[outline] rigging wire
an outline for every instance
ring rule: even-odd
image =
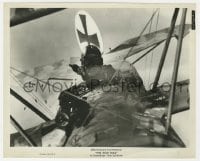
[[[147,60],[148,56],[146,56],[145,59],[145,71],[144,80],[146,80],[147,74],[147,62],[148,64]],[[150,23],[149,29],[148,33],[150,34],[152,27],[153,18]],[[154,14],[154,11],[153,12]],[[147,85],[148,85],[148,84],[147,83]]]
[[[153,19],[155,15],[158,11],[157,9],[152,15],[151,17],[141,32],[135,42],[132,46],[128,53],[127,54],[124,58],[124,59],[128,58],[133,49],[138,42],[141,37],[147,28],[149,24],[150,24]]]
[[[11,66],[10,68],[13,70],[14,70],[22,74],[30,77],[40,82],[48,84],[48,85],[58,89],[61,89],[59,88],[55,86],[55,87],[47,81],[41,80],[43,79],[38,79],[38,78],[26,73],[27,72],[20,71],[20,70],[16,68]]]
[[[148,86],[150,81],[151,71],[152,64],[154,53],[154,49],[151,54],[150,67],[148,79]],[[157,34],[158,25],[160,13],[160,9],[158,9],[157,17],[156,24],[156,29],[154,30],[156,30],[155,34]],[[155,36],[154,39],[155,41]]]
[[[151,22],[155,15],[158,11],[157,9],[152,15],[141,32],[140,33],[138,37],[130,49],[125,57],[124,57],[122,62],[120,63],[119,68],[119,69],[115,71],[110,80],[109,83],[111,83],[113,79],[116,75],[118,73],[119,73],[120,68],[121,68],[123,63],[124,63],[126,58],[128,58],[130,54],[133,50],[135,46],[136,45],[143,34],[148,26]],[[130,66],[131,68],[131,63]]]

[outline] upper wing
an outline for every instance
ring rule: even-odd
[[[11,15],[10,13],[10,25],[11,27],[23,23],[39,18],[53,13],[64,9],[66,8],[12,8],[10,11]]]
[[[168,31],[169,33],[169,28],[167,28],[147,34],[144,35],[139,38],[140,37],[136,37],[128,40],[122,43],[113,49],[108,53],[106,54],[109,54],[115,52],[132,47],[134,47],[129,55],[130,56],[131,56],[141,51],[159,43],[166,40],[167,39]],[[174,33],[173,31],[172,37],[178,37],[178,34],[180,25],[179,25],[174,28]],[[185,30],[184,35],[185,37],[189,32],[189,30],[191,26],[190,24],[186,24],[185,26]]]

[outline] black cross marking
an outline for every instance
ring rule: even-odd
[[[96,33],[92,35],[88,35],[87,27],[86,22],[86,16],[84,15],[79,15],[82,23],[83,27],[85,33],[80,32],[82,31],[77,30],[78,35],[79,37],[80,43],[84,42],[88,42],[88,44],[89,46],[91,42],[92,43],[98,46],[99,47],[100,47],[97,35]]]

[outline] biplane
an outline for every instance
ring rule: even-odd
[[[171,116],[189,109],[190,105],[189,100],[189,80],[184,80],[177,83],[177,78],[183,38],[189,34],[191,26],[190,24],[185,24],[187,9],[182,9],[182,13],[180,25],[176,26],[176,22],[180,9],[175,7],[169,28],[168,27],[157,31],[144,34],[145,30],[151,25],[153,19],[159,10],[155,10],[139,35],[124,42],[107,52],[104,52],[103,43],[100,32],[95,22],[87,12],[83,11],[78,12],[75,19],[75,32],[82,54],[81,59],[85,59],[85,54],[88,46],[95,50],[98,49],[101,58],[106,61],[107,57],[112,57],[109,62],[97,64],[90,62],[90,68],[86,61],[80,66],[71,63],[72,70],[83,77],[83,82],[79,84],[62,91],[59,96],[59,108],[57,114],[53,116],[47,115],[34,104],[24,97],[14,89],[10,88],[10,94],[35,113],[45,122],[28,129],[23,129],[16,119],[10,116],[11,123],[18,132],[10,135],[10,146],[51,146],[102,147],[185,147],[185,143],[178,135],[171,124]],[[145,89],[143,82],[138,72],[134,67],[134,64],[141,60],[161,44],[164,44],[164,46],[159,64],[153,84],[151,89]],[[18,7],[11,18],[10,25],[12,27],[38,18],[64,9],[19,9]],[[171,83],[167,84],[159,85],[159,81],[168,50],[170,42],[173,37],[177,39],[177,45]],[[119,55],[122,57],[121,63],[117,69],[112,67],[111,62],[114,61],[114,55]],[[126,59],[131,57],[145,50],[145,53],[131,63],[127,63]],[[49,81],[40,80],[30,75],[30,77],[50,86]],[[126,49],[130,49],[124,55],[120,55],[120,52]],[[123,68],[125,63],[126,69]],[[10,70],[17,70],[13,68]],[[19,72],[27,74],[18,70]]]

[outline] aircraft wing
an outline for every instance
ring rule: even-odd
[[[10,12],[10,27],[12,27],[20,24],[23,23],[39,18],[45,16],[62,10],[66,8],[12,8]]]
[[[107,53],[108,54],[122,50],[129,48],[134,47],[129,55],[130,56],[131,56],[143,50],[153,46],[166,40],[169,32],[169,28],[167,28],[147,34],[144,35],[140,37],[141,38],[137,37],[133,38],[126,41],[125,41]],[[178,33],[179,31],[180,25],[179,25],[174,28],[174,33],[173,31],[172,37],[178,37]],[[185,26],[185,30],[184,35],[185,37],[189,32],[189,28],[190,30],[191,26],[190,24],[186,24]],[[137,39],[139,38],[139,40]]]

